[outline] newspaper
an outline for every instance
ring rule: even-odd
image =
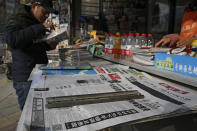
[[[34,84],[30,90],[28,97],[17,128],[17,131],[23,131],[37,129],[45,131],[60,131],[64,130],[75,131],[88,131],[97,130],[132,121],[160,115],[166,115],[184,108],[188,110],[197,105],[197,99],[196,94],[186,90],[179,89],[179,87],[174,87],[163,82],[154,80],[140,72],[130,69],[126,66],[114,65],[109,66],[99,67],[94,68],[97,74],[58,75],[46,75],[40,76],[38,83],[40,84]],[[129,90],[137,90],[146,97],[142,99],[102,103],[82,105],[70,107],[49,109],[45,108],[46,101],[44,100],[48,97],[65,96],[99,93],[123,91],[127,91]],[[35,91],[34,88],[49,88],[49,91]],[[78,80],[84,80],[84,83],[79,83]],[[111,82],[114,80],[119,81],[115,83]]]
[[[165,97],[169,101],[176,104],[181,105],[182,108],[190,108],[197,106],[196,103],[197,105],[196,99],[197,101],[196,91],[192,91],[192,92],[182,88],[180,86],[176,86],[162,81],[160,80],[154,79],[150,76],[147,74],[145,75],[144,73],[137,71],[133,69],[126,69],[125,66],[120,66],[120,64],[118,68],[118,66],[109,66],[104,68],[100,67],[100,71],[102,69],[106,71],[107,72],[113,73],[116,72],[121,73],[124,77],[125,78],[135,85],[141,89],[150,93],[150,94],[159,98],[162,99]],[[160,94],[161,93],[163,94]]]

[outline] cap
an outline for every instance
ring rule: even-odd
[[[121,35],[118,31],[116,34],[116,36],[120,36]]]
[[[128,34],[127,33],[123,33],[123,36],[127,36]]]
[[[148,37],[152,37],[152,33],[151,35],[149,32]]]
[[[143,33],[140,35],[146,37],[146,35],[147,34]]]
[[[138,36],[141,34],[139,33],[134,34],[137,36]]]
[[[53,4],[52,0],[32,0],[32,4],[33,3],[43,6],[48,12],[52,13],[56,13],[58,12],[54,9],[53,8]]]
[[[134,33],[130,32],[129,31],[129,36],[134,36]]]

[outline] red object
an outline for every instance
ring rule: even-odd
[[[169,90],[176,92],[180,94],[188,94],[190,92],[186,92],[184,91],[171,86],[165,83],[159,83],[159,84]]]
[[[113,33],[111,33],[111,36],[117,36]]]
[[[140,35],[146,37],[146,35],[147,34],[143,33]]]
[[[130,36],[134,36],[134,33],[130,32],[129,35]]]
[[[131,50],[124,50],[124,55],[127,56],[132,56],[133,52],[132,54]]]
[[[98,73],[105,74],[106,73],[103,68],[96,68],[96,70]]]
[[[113,34],[111,33],[109,33],[109,36],[113,36]]]
[[[196,33],[197,35],[197,20],[196,22],[197,18],[197,11],[191,11],[193,12],[188,12],[184,13],[184,15],[182,21],[181,30],[179,39],[182,40],[186,38],[193,37]]]
[[[113,49],[112,53],[115,54],[122,54],[122,50],[120,49]]]
[[[113,49],[108,49],[108,54],[114,54],[114,53]]]
[[[134,34],[137,36],[138,36],[141,34],[139,33]]]
[[[122,78],[116,73],[112,73],[114,74],[108,74],[108,76],[113,80],[117,80]]]
[[[151,47],[139,47],[142,49],[149,49],[153,47]]]
[[[148,34],[148,37],[152,37],[152,34]]]
[[[123,33],[123,36],[127,36],[127,33]]]

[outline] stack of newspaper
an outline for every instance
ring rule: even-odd
[[[92,74],[80,73],[69,75],[71,74],[58,75],[60,74],[48,75],[43,75],[39,76],[39,79],[34,79],[34,83],[31,88],[17,128],[18,131],[36,129],[45,129],[53,131],[65,130],[74,131],[86,131],[98,130],[116,125],[139,120],[148,120],[160,117],[168,117],[172,115],[187,113],[192,111],[196,111],[197,103],[197,92],[192,90],[186,89],[179,85],[177,85],[152,77],[145,73],[130,69],[126,66],[116,65],[109,65],[105,66],[98,66],[94,68],[95,73]],[[95,103],[79,105],[75,105],[64,107],[50,108],[46,108],[47,98],[65,96],[71,96],[101,93],[117,92],[124,91],[132,91],[136,90],[145,96],[141,99],[132,99],[99,103]]]

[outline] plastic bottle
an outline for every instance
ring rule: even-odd
[[[152,36],[152,34],[148,34],[147,41],[147,47],[149,48],[154,47],[154,40]]]
[[[136,44],[135,40],[134,33],[130,32],[128,35],[127,42],[128,47],[131,49],[135,48],[135,44]]]
[[[128,37],[127,40],[127,44],[125,52],[126,59],[131,58],[132,54],[132,49],[136,48],[135,47],[135,38],[133,33],[131,32],[130,32]]]
[[[140,43],[139,41],[140,45],[140,48],[146,48],[147,46],[147,41],[146,34],[144,33],[142,33],[140,39]]]
[[[114,39],[115,35],[113,34],[109,34],[109,43],[108,52],[107,56],[113,58],[113,51],[114,49],[113,50],[114,46],[114,41],[115,37]]]
[[[109,36],[111,35],[107,34],[104,42],[105,46],[105,55],[109,54],[108,53],[109,45]]]
[[[140,33],[136,33],[135,36],[136,34],[135,39],[135,48],[139,48],[140,46],[140,41],[141,37],[140,39]]]
[[[121,56],[121,39],[120,34],[121,33],[117,32],[115,37],[114,50],[114,59],[116,59],[120,60]]]
[[[126,51],[127,41],[127,37],[128,37],[127,33],[123,33],[122,35],[121,33],[121,59],[125,59],[126,57],[125,58],[126,54],[125,56]]]

